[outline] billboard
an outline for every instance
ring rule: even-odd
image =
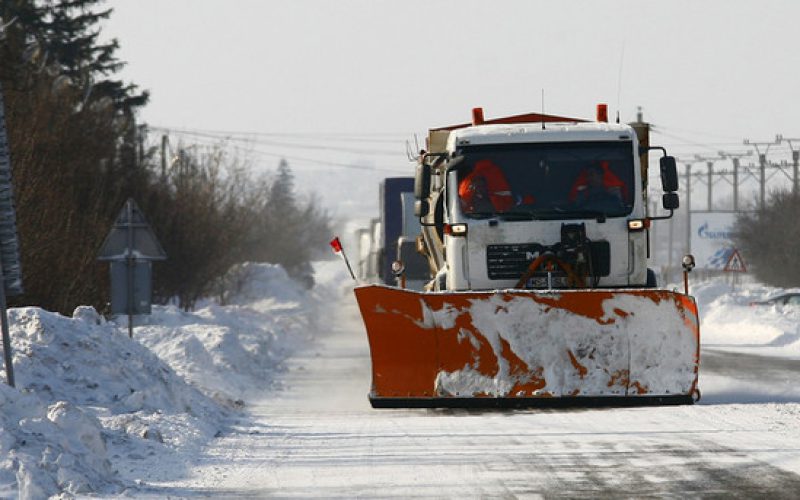
[[[731,256],[735,247],[732,238],[732,233],[737,214],[733,212],[692,212],[691,219],[691,252],[695,258],[697,268],[711,270],[723,270]]]

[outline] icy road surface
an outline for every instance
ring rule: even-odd
[[[278,391],[251,405],[252,419],[241,419],[234,433],[221,439],[191,466],[191,475],[177,482],[151,483],[153,496],[258,498],[263,497],[384,497],[567,497],[574,498],[663,496],[678,497],[797,498],[800,482],[800,362],[705,349],[701,380],[703,402],[694,406],[617,409],[482,411],[448,410],[372,410],[367,401],[370,367],[366,339],[353,297],[348,294],[316,342],[291,360]]]

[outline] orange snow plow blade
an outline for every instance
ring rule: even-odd
[[[485,406],[689,404],[698,398],[699,334],[697,307],[693,297],[672,291],[647,289],[453,292],[418,292],[378,285],[356,287],[355,291],[368,336],[372,361],[372,387],[369,399],[374,407],[481,407]]]

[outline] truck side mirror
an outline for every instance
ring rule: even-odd
[[[679,206],[679,197],[677,193],[673,192],[663,193],[662,200],[662,204],[664,209],[669,210],[676,210]]]
[[[415,201],[414,208],[414,213],[416,217],[424,217],[428,215],[429,211],[429,204],[427,199],[419,199]]]
[[[673,192],[678,191],[678,179],[675,158],[671,156],[665,156],[660,159],[660,172],[663,191],[668,192]]]
[[[424,163],[425,162],[421,162],[416,165],[414,188],[414,195],[417,200],[421,200],[427,198],[430,193],[431,171],[431,166]]]

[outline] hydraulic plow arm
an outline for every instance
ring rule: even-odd
[[[699,330],[696,304],[691,296],[663,290],[563,290],[546,292],[515,290],[480,292],[416,292],[378,285],[357,287],[355,291],[368,336],[372,359],[373,382],[369,400],[377,407],[485,406],[576,403],[637,404],[690,403],[696,395],[699,357]]]

